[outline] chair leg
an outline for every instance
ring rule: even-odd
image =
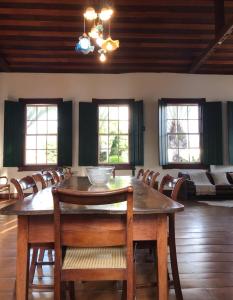
[[[121,300],[126,300],[127,298],[127,282],[125,279],[122,283],[122,293]]]
[[[45,249],[43,248],[41,248],[40,251],[38,259],[38,262],[43,262],[45,253]],[[38,265],[37,267],[38,273],[38,277],[41,278],[43,277],[42,265]]]
[[[33,283],[35,272],[37,260],[38,254],[38,248],[33,248],[32,257],[30,266],[29,271],[29,284],[32,285]]]
[[[180,282],[178,266],[177,259],[176,249],[175,232],[175,228],[174,215],[170,215],[172,216],[169,216],[169,241],[170,255],[172,274],[173,278],[174,286],[176,297],[177,300],[183,300],[183,298],[181,286]]]
[[[53,262],[53,256],[52,249],[48,249],[48,260],[51,262]]]

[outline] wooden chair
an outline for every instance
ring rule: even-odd
[[[112,191],[102,192],[92,192],[74,191],[56,188],[53,189],[54,209],[55,250],[55,283],[54,300],[66,299],[61,287],[62,283],[66,281],[71,282],[83,280],[120,280],[127,281],[127,299],[132,300],[134,296],[134,281],[133,276],[134,272],[133,253],[133,191],[132,187]],[[126,218],[122,218],[104,217],[100,215],[94,218],[94,219],[82,214],[74,218],[77,223],[77,228],[75,232],[65,231],[62,225],[62,219],[67,218],[67,214],[62,215],[60,203],[66,204],[68,209],[69,204],[75,204],[80,206],[91,205],[99,205],[117,203],[127,200],[127,207]],[[62,253],[63,248],[66,247],[66,251]],[[71,296],[74,300],[74,290]]]
[[[159,172],[150,171],[148,174],[147,179],[146,177],[145,183],[151,187],[152,188],[156,189],[158,188],[158,184],[156,180],[160,174]]]
[[[53,245],[46,247],[38,245],[38,244],[34,247],[32,243],[31,247],[32,251],[32,255],[31,262],[29,269],[29,286],[31,287],[35,287],[39,289],[42,288],[52,288],[52,286],[50,285],[33,285],[33,283],[35,272],[37,266],[47,265],[51,265],[55,263],[51,262],[53,261],[43,262],[43,260],[38,259],[38,255],[40,251],[44,252],[46,250],[53,249]],[[32,190],[31,194],[37,193],[38,189],[35,180],[30,176],[26,176],[19,180],[19,179],[12,178],[11,181],[12,183],[15,187],[17,191],[19,201],[20,200],[24,200],[24,199],[28,194],[28,192]]]
[[[65,179],[65,175],[64,174],[61,170],[51,170],[49,171],[53,178],[55,183],[56,184],[60,182]]]
[[[6,192],[7,190],[8,194],[8,199],[10,199],[10,184],[8,184],[8,178],[5,176],[0,176],[0,192]]]
[[[43,189],[51,185],[55,184],[54,178],[53,177],[50,172],[46,171],[42,172],[44,173],[36,173],[32,175],[32,176],[36,183],[40,182],[42,189]]]
[[[149,175],[150,171],[148,168],[143,174],[142,178],[142,182],[146,183],[147,176]]]
[[[137,174],[136,178],[139,179],[142,177],[143,177],[144,171],[145,170],[141,168],[141,170],[140,168]]]
[[[168,244],[170,251],[170,257],[172,274],[173,278],[174,286],[176,297],[177,300],[183,300],[182,289],[181,289],[177,259],[176,249],[175,230],[175,214],[169,214],[168,221],[169,219],[169,229],[168,240]],[[171,198],[175,201],[179,200],[178,199],[178,196],[183,183],[186,179],[182,177],[177,180],[171,194]],[[163,193],[164,186],[170,182],[171,182],[175,179],[173,177],[167,174],[163,178],[160,185],[159,191]]]

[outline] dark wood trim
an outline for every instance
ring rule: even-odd
[[[170,164],[172,163],[165,165],[162,166],[163,169],[209,169],[209,166],[203,165],[205,164],[200,163],[194,164],[196,163],[190,164],[192,163],[188,164]]]
[[[1,55],[0,56],[0,69],[2,69],[2,71],[9,72],[10,70],[9,64],[8,63],[5,58]]]
[[[18,167],[18,170],[19,172],[24,171],[34,171],[47,170],[54,169],[58,167],[58,165],[25,165]]]
[[[199,105],[203,104],[206,100],[205,98],[161,98],[161,101],[166,104],[175,104],[173,105],[180,104],[199,104]]]
[[[19,98],[19,101],[24,103],[27,104],[58,104],[62,102],[63,100],[63,98],[47,98],[49,99],[45,98]]]
[[[127,105],[131,104],[136,100],[132,99],[98,99],[94,98],[93,97],[92,102],[100,105],[105,105],[103,104],[109,105],[113,104],[114,106],[114,104],[119,105],[127,104]]]
[[[229,24],[225,25],[215,38],[210,44],[207,48],[193,63],[190,68],[189,73],[196,73],[199,69],[202,66],[212,53],[216,51],[224,42],[226,40],[230,37],[233,30],[233,22],[232,20]]]

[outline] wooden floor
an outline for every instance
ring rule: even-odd
[[[176,222],[177,236],[177,248],[181,281],[185,300],[233,300],[233,208],[215,207],[197,203],[185,202],[185,211],[177,214]],[[7,300],[13,299],[13,294],[15,278],[16,246],[16,217],[0,216],[0,300]],[[121,294],[120,285],[115,283],[97,283],[81,283],[76,285],[76,289],[77,299],[88,300],[119,300]],[[149,284],[153,281],[153,269],[149,256],[143,249],[138,253],[137,276],[137,299],[144,300],[148,300],[155,299],[156,289]],[[29,299],[34,299],[53,300],[53,293],[50,291],[40,292],[34,291],[30,295]],[[43,269],[43,276],[42,281],[46,283],[52,283],[52,270],[49,266]],[[175,299],[173,288],[169,289],[170,300]],[[142,287],[142,285],[147,285],[147,287]],[[38,276],[35,281],[39,280]]]

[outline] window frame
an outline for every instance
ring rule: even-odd
[[[97,132],[98,136],[97,141],[97,154],[96,152],[97,158],[97,165],[100,166],[111,166],[115,167],[116,170],[134,170],[135,167],[131,164],[131,160],[132,160],[131,156],[132,138],[132,106],[135,100],[133,99],[92,99],[92,102],[96,104],[97,106],[97,113],[98,115],[98,110],[100,105],[128,105],[129,109],[129,134],[128,132],[129,138],[129,145],[128,149],[129,153],[129,163],[113,164],[100,164],[98,161],[99,141],[99,129],[97,125]],[[97,124],[99,123],[99,119],[97,114]]]
[[[26,108],[29,103],[29,105],[38,104],[53,105],[57,105],[63,101],[63,99],[61,98],[29,98],[31,99],[25,98],[19,98],[19,102],[22,102],[24,106],[24,129],[23,133],[22,150],[22,156],[21,161],[23,162],[21,166],[19,168],[18,166],[18,171],[38,171],[42,169],[49,169],[58,167],[58,163],[56,164],[36,164],[26,165],[25,162],[26,139],[26,123],[27,119],[26,114]]]
[[[199,112],[200,116],[199,123],[200,145],[200,162],[196,163],[174,163],[166,162],[168,163],[162,165],[162,168],[165,169],[207,169],[208,167],[203,162],[203,105],[206,101],[205,98],[161,98],[160,101],[167,106],[168,105],[175,105],[184,104],[182,105],[197,104],[199,107]],[[161,141],[159,134],[158,137],[158,145],[160,145]],[[165,123],[166,120],[160,120],[160,118],[158,118],[159,123],[161,122]],[[168,149],[166,146],[166,157]],[[159,148],[159,157],[160,155],[160,146]]]

